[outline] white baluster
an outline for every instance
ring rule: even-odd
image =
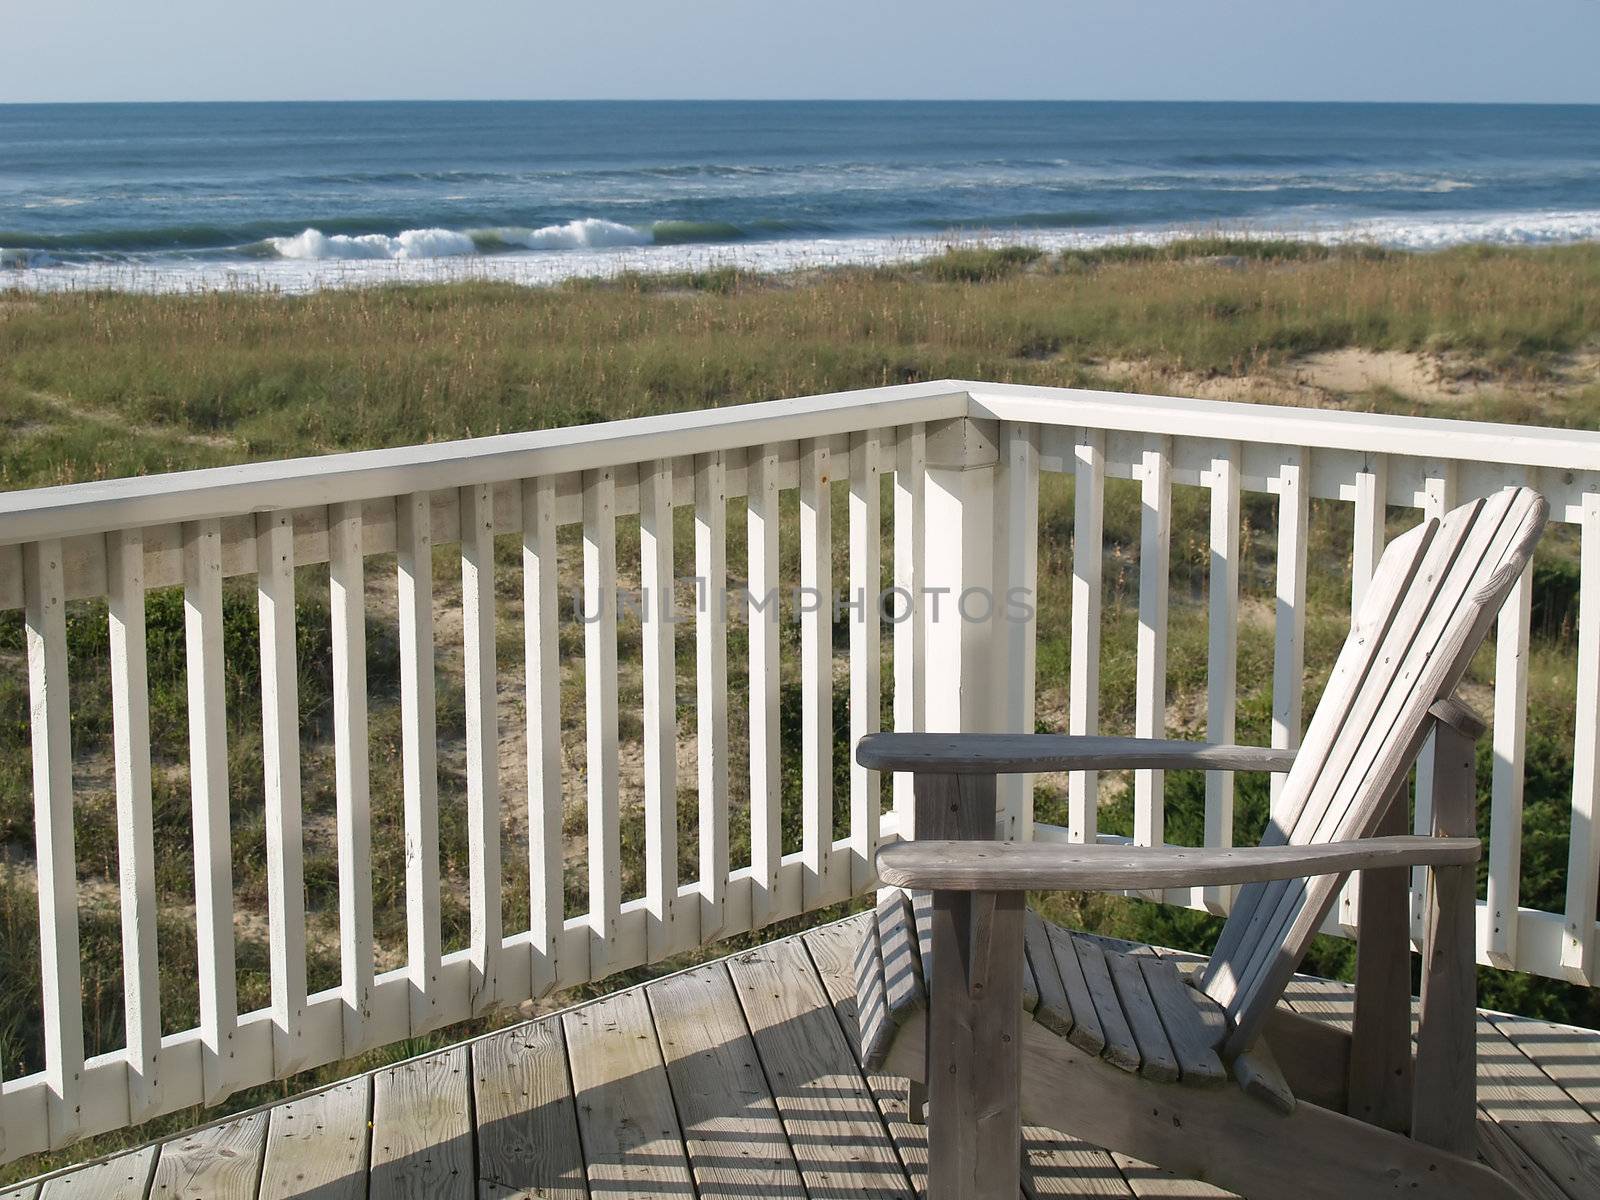
[[[43,1029],[49,1141],[55,1147],[70,1141],[81,1127],[81,1086],[85,1053],[82,1015],[76,870],[74,852],[72,762],[62,542],[57,538],[26,545],[23,550],[23,578],[33,760],[36,868],[39,906]]]
[[[501,847],[498,745],[493,488],[487,483],[459,489],[463,621],[469,882],[469,1008],[475,1016],[493,1007],[500,993],[498,971],[502,940]]]
[[[157,1112],[160,1104],[160,980],[157,953],[157,926],[145,606],[144,544],[142,531],[135,529],[106,535],[110,659],[117,814],[130,1124],[138,1123]]]
[[[854,759],[854,748],[862,738],[879,730],[881,697],[880,684],[881,500],[881,434],[876,430],[852,435],[850,454],[849,543],[850,721],[850,808],[851,890],[856,893],[873,887],[876,881],[875,856],[880,840],[881,790],[879,773],[860,766]]]
[[[1207,718],[1207,741],[1231,744],[1235,739],[1237,647],[1241,505],[1239,467],[1240,450],[1237,444],[1230,444],[1211,463],[1209,483],[1211,490]],[[1232,772],[1214,771],[1207,774],[1205,801],[1205,846],[1215,848],[1233,845],[1234,782]],[[1223,914],[1231,907],[1232,887],[1210,886],[1200,889],[1199,900],[1209,912]]]
[[[221,538],[219,521],[209,519],[184,525],[186,648],[194,854],[203,1097],[206,1105],[220,1103],[238,1084],[234,1044],[237,1025],[237,1001],[224,688]]]
[[[294,534],[292,513],[282,510],[257,515],[256,531],[263,737],[263,753],[273,1035],[273,1071],[276,1076],[291,1074],[303,1065],[303,1029],[306,999],[306,959],[297,670],[296,663]]]
[[[845,894],[832,889],[833,797],[832,632],[833,590],[832,581],[831,456],[824,442],[803,443],[800,466],[800,584],[802,736],[801,743],[803,905],[807,910]]]

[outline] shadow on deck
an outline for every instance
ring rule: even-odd
[[[611,1197],[904,1198],[920,1192],[926,1158],[925,1130],[907,1120],[903,1081],[862,1074],[856,1050],[851,961],[863,917],[853,917],[260,1110],[15,1188],[0,1200],[351,1200],[412,1196],[438,1200]],[[1600,1194],[1600,1033],[1486,1013],[1479,1020],[1480,1153],[1534,1198],[1586,1200]],[[1024,1192],[1031,1197],[1211,1197],[1225,1194],[1044,1129],[1025,1133]],[[1332,1023],[1349,1023],[1352,997],[1347,985],[1301,977],[1288,988],[1286,1004]]]

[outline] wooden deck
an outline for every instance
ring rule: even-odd
[[[0,1200],[331,1200],[414,1197],[438,1200],[611,1197],[897,1198],[917,1194],[925,1161],[924,1129],[907,1122],[900,1082],[863,1075],[856,1056],[850,962],[862,918],[851,918],[273,1106],[16,1188]],[[1486,1158],[1538,1200],[1591,1200],[1600,1194],[1600,1033],[1486,1013],[1479,1020],[1480,1145]],[[1025,1194],[1030,1197],[1216,1197],[1224,1194],[1043,1129],[1026,1132]],[[1288,1004],[1332,1022],[1348,1022],[1352,995],[1346,985],[1302,978],[1290,985]]]

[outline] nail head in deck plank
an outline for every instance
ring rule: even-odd
[[[402,1200],[467,1200],[472,1196],[474,1172],[472,1137],[469,1113],[469,1060],[466,1046],[457,1046],[382,1070],[374,1078],[371,1169],[371,1186],[375,1195]]]
[[[152,1200],[255,1200],[270,1117],[267,1112],[256,1112],[226,1123],[194,1130],[161,1145],[150,1194]]]
[[[642,990],[634,989],[605,997],[563,1015],[579,1125],[586,1156],[590,1189],[598,1193],[693,1197],[694,1190],[666,1074]]]
[[[546,1200],[587,1200],[587,1185],[560,1019],[552,1018],[514,1027],[472,1045],[473,1082],[476,1111],[480,1200],[518,1200],[527,1196]]]
[[[729,970],[810,1195],[910,1198],[912,1192],[865,1081],[800,941],[780,941],[728,960]]]
[[[805,1200],[805,1189],[728,975],[720,964],[711,964],[649,986],[646,991],[700,1200],[731,1197],[767,1197]]]
[[[369,1077],[362,1076],[272,1109],[259,1200],[292,1200],[314,1194],[317,1200],[365,1200],[367,1193]]]
[[[92,1164],[71,1174],[48,1179],[43,1185],[40,1200],[144,1200],[157,1148],[151,1145]]]

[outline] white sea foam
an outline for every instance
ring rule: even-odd
[[[538,250],[561,249],[561,253],[508,252],[474,253],[470,235],[443,230],[410,231],[395,238],[376,235],[327,237],[313,230],[283,242],[294,246],[277,257],[244,263],[213,260],[147,260],[145,264],[114,263],[39,265],[36,259],[22,265],[18,251],[0,251],[0,262],[22,268],[0,272],[0,285],[43,290],[106,288],[133,291],[271,290],[298,293],[324,288],[411,282],[495,280],[539,287],[573,277],[610,277],[625,272],[671,273],[728,267],[759,272],[892,264],[937,255],[950,246],[1032,245],[1046,251],[1085,250],[1115,245],[1159,245],[1187,237],[1219,235],[1269,239],[1296,238],[1333,245],[1366,243],[1425,252],[1461,244],[1536,245],[1600,240],[1600,210],[1586,211],[1373,218],[1334,225],[1260,223],[1245,227],[1179,225],[1126,229],[1065,229],[1000,231],[979,235],[774,239],[715,244],[700,242],[656,244],[638,230],[625,226],[637,240],[618,244],[594,240],[603,222],[574,222],[551,230],[587,226],[587,244],[562,244],[547,237]],[[503,244],[517,245],[494,231]]]
[[[534,229],[498,228],[488,232],[504,244],[538,250],[560,250],[649,245],[653,240],[650,234],[628,225],[597,218],[587,218]]]
[[[464,233],[438,228],[406,230],[393,237],[381,234],[345,235],[327,235],[314,228],[308,228],[295,237],[277,237],[265,239],[282,258],[300,260],[388,260],[427,259],[475,253],[476,247],[471,237]]]

